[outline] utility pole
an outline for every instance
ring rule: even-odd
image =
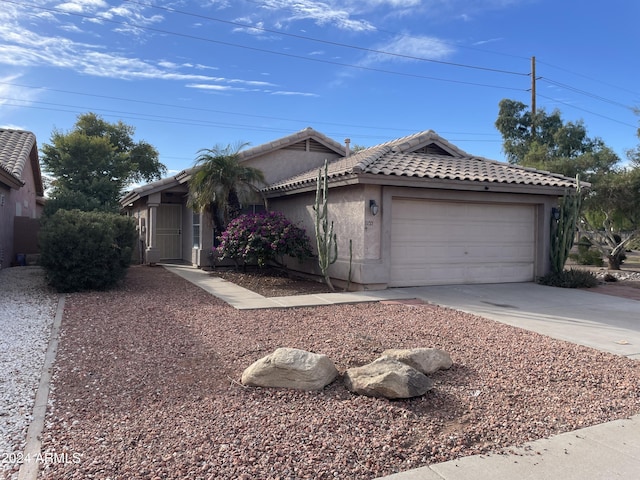
[[[532,56],[531,59],[531,134],[532,138],[535,138],[536,132],[535,124],[536,114],[536,69],[535,56]]]

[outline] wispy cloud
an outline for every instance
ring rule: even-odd
[[[440,60],[446,58],[455,52],[452,46],[435,37],[423,36],[418,36],[398,35],[387,43],[375,45],[372,49],[378,51],[369,53],[359,64],[365,66],[387,62],[400,62],[415,61],[422,59]]]
[[[21,74],[15,74],[11,75],[0,77],[0,105],[3,106],[2,113],[8,113],[17,102],[22,107],[31,105],[39,97],[41,90],[37,89],[20,87],[15,85],[15,82],[19,80],[22,76]]]
[[[493,38],[491,39],[483,40],[475,42],[471,45],[476,46],[485,45],[487,44],[499,42],[503,40],[503,38]]]
[[[291,96],[315,97],[319,97],[319,95],[312,93],[305,92],[291,91],[274,91],[272,92],[268,92],[272,95]]]
[[[330,25],[340,29],[348,30],[352,32],[375,31],[375,26],[365,19],[354,18],[353,9],[351,9],[343,3],[335,2],[335,4],[312,0],[268,0],[262,3],[261,8],[270,12],[276,12],[281,16],[280,23],[290,23],[301,20],[311,20],[321,26]]]
[[[77,13],[94,12],[98,9],[108,7],[108,5],[105,1],[101,0],[72,0],[56,5],[56,9],[64,11],[71,13]]]

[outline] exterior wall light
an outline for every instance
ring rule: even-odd
[[[370,200],[369,204],[370,210],[372,215],[375,216],[377,215],[379,211],[379,207],[375,200]]]
[[[551,211],[552,213],[553,218],[557,221],[560,219],[560,209],[556,207],[553,207]]]

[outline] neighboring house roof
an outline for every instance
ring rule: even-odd
[[[362,150],[350,156],[333,161],[328,166],[328,175],[330,179],[351,179],[365,175],[384,176],[387,182],[395,178],[436,179],[448,181],[479,182],[495,184],[522,185],[563,188],[575,188],[576,180],[561,175],[473,156],[459,149],[432,131],[428,130]],[[308,188],[309,184],[315,184],[319,172],[315,169],[276,183],[264,189],[265,192],[289,191]]]
[[[187,180],[178,178],[186,172],[182,170],[179,174],[136,187],[125,193],[120,202],[123,207],[137,200],[142,197],[150,195],[154,193],[161,192],[166,190],[183,184]]]
[[[44,196],[44,191],[38,158],[36,138],[34,134],[28,131],[5,129],[0,129],[0,169],[0,173],[5,179],[9,180],[9,184],[14,188],[20,188],[24,185],[23,174],[24,170],[27,165],[31,166],[33,173],[36,195],[40,196]]]

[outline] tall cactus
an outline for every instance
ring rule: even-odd
[[[570,194],[565,193],[559,202],[559,218],[556,220],[552,215],[551,222],[551,235],[550,256],[552,272],[559,273],[563,271],[567,259],[575,236],[577,220],[580,213],[582,198],[579,176],[576,176],[576,191]]]
[[[328,269],[331,264],[335,263],[338,257],[337,238],[334,232],[333,220],[329,225],[327,204],[328,202],[328,163],[325,159],[324,168],[319,170],[317,180],[316,195],[315,204],[313,208],[315,212],[315,232],[318,254],[318,264],[326,283],[331,290],[335,290],[328,274]]]

